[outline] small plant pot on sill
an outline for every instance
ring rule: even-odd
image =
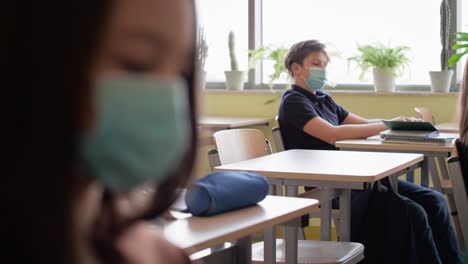
[[[447,70],[443,71],[430,71],[429,73],[431,81],[431,91],[434,93],[448,93],[450,90],[451,81],[453,73],[453,71],[451,70]]]
[[[244,76],[245,72],[243,71],[225,71],[226,81],[226,86],[227,90],[243,90],[244,82]]]
[[[384,92],[388,93],[395,92],[395,78],[393,75],[386,71],[381,69],[374,68],[373,71],[373,76],[375,88],[376,93],[377,92]]]

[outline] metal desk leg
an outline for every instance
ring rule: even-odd
[[[252,256],[251,247],[252,242],[250,236],[246,236],[236,241],[236,262],[234,263],[238,264],[251,263]]]
[[[394,192],[397,193],[398,193],[398,175],[394,174],[396,175],[389,176],[389,180]]]
[[[285,262],[289,264],[297,264],[298,258],[298,237],[297,226],[287,225],[284,227],[285,231]],[[298,190],[297,186],[286,186],[286,196],[292,197],[296,197],[298,194]]]
[[[421,186],[428,187],[429,187],[429,160],[431,157],[424,156],[424,159],[422,163],[421,170]]]
[[[431,178],[433,183],[434,189],[440,192],[442,191],[441,181],[440,180],[439,173],[436,166],[436,159],[435,157],[428,159],[428,165]]]
[[[445,179],[449,179],[449,174],[447,165],[445,159],[445,157],[436,157],[441,173],[442,178]]]
[[[268,264],[272,264],[276,263],[276,232],[275,226],[274,226],[270,228],[266,228],[264,231],[264,263]]]
[[[276,226],[275,226],[264,229],[264,263],[271,264],[276,263]],[[282,188],[282,185],[274,184],[270,184],[269,193],[269,195],[275,195],[279,193],[279,188]]]
[[[350,241],[350,232],[351,210],[351,190],[347,189],[342,189],[341,192],[339,199],[339,215],[340,219],[339,224],[339,230],[340,232],[339,237],[339,241]]]
[[[321,219],[320,217],[321,235],[321,240],[326,241],[330,241],[331,239],[331,218],[332,202],[330,196],[331,198],[332,189],[328,187],[322,187],[321,190],[320,204],[321,208],[320,211]]]
[[[406,180],[412,183],[414,183],[414,171],[410,171],[406,173]]]

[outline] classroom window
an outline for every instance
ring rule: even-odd
[[[330,79],[340,84],[372,84],[372,77],[369,73],[364,80],[359,80],[359,69],[352,65],[348,68],[347,58],[354,53],[357,44],[378,43],[397,45],[405,45],[411,48],[409,55],[411,62],[409,69],[406,74],[398,79],[399,84],[430,84],[428,71],[440,69],[439,56],[440,52],[439,31],[439,23],[438,16],[439,12],[440,0],[394,0],[390,1],[358,0],[349,1],[335,0],[320,1],[316,0],[289,0],[287,4],[282,0],[269,0],[263,2],[263,40],[265,44],[282,45],[288,46],[299,41],[309,39],[317,39],[327,44],[329,50],[332,54],[331,62],[328,67]],[[264,66],[265,77],[270,73],[271,67]],[[420,6],[424,6],[423,13]]]
[[[461,28],[458,29],[458,31],[468,32],[468,2],[464,2],[466,3],[462,3],[462,15],[461,19],[462,25],[461,23]],[[461,73],[456,76],[458,76],[457,80],[460,81],[461,81],[463,69],[464,66],[468,56],[463,57],[458,63],[458,72]]]
[[[246,70],[248,62],[248,1],[230,1],[208,0],[198,0],[197,4],[199,11],[201,26],[205,29],[207,43],[209,48],[205,69],[207,72],[207,82],[224,82],[225,78],[224,71],[230,70],[230,62],[228,46],[228,35],[231,30],[234,31],[236,39],[236,47],[237,57],[239,65],[239,69]]]
[[[441,0],[398,0],[386,1],[364,0],[345,1],[341,0],[253,0],[241,1],[197,0],[201,24],[205,29],[209,50],[208,58],[206,63],[207,79],[210,88],[224,88],[224,71],[230,68],[227,40],[229,31],[234,30],[237,39],[236,48],[240,69],[247,70],[248,65],[248,50],[259,47],[258,42],[262,45],[283,46],[287,47],[296,42],[307,39],[317,39],[327,44],[332,60],[328,67],[330,80],[340,85],[354,87],[362,85],[371,90],[372,76],[369,72],[364,79],[359,79],[360,70],[354,65],[349,65],[347,59],[354,54],[358,44],[384,43],[394,46],[401,45],[409,46],[411,49],[408,54],[411,61],[403,76],[397,78],[397,84],[410,87],[423,85],[427,88],[430,84],[429,71],[440,70],[440,54],[441,48],[439,30]],[[265,61],[255,69],[260,75],[250,74],[246,88],[265,88],[273,69],[271,61]],[[468,28],[468,4],[461,5],[461,1],[456,1],[462,12],[452,12],[452,16],[461,15],[462,30],[466,32]],[[253,3],[259,3],[260,10],[249,10]],[[249,28],[260,28],[260,34],[249,32]],[[289,83],[285,76],[274,83]],[[457,78],[460,79],[462,61],[458,65]]]

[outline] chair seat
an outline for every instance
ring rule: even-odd
[[[441,185],[442,193],[448,194],[452,194],[453,192],[453,188],[452,181],[449,179],[441,179]]]
[[[298,197],[305,198],[317,199],[318,201],[320,198],[321,192],[320,188],[316,188],[308,191],[306,191],[298,195]]]
[[[298,240],[298,263],[305,264],[309,263],[314,264],[321,263],[319,264],[345,263],[349,264],[353,263],[357,263],[364,258],[364,247],[361,243],[347,242],[319,241],[304,240]],[[263,263],[264,257],[263,259],[264,247],[263,242],[259,242],[252,245],[252,263]],[[285,263],[284,246],[284,239],[276,239],[276,263]]]

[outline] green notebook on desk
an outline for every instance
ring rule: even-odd
[[[383,120],[383,123],[390,129],[394,131],[400,130],[407,131],[437,131],[437,129],[429,122],[409,122],[395,121],[391,121]]]
[[[453,140],[453,136],[445,133],[440,133],[431,123],[427,122],[411,122],[391,121],[387,121],[383,120],[384,124],[391,129],[379,133],[381,138],[382,138],[384,143],[421,144],[431,144],[444,145],[452,140]]]
[[[387,130],[380,133],[380,137],[384,140],[381,142],[385,143],[420,144],[431,144],[444,145],[453,140],[454,137],[450,134],[440,133],[437,131],[419,131],[397,130]]]

